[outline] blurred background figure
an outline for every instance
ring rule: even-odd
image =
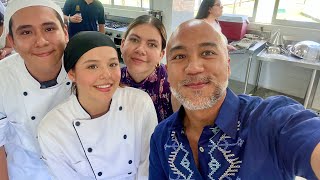
[[[68,30],[69,36],[70,38],[77,33],[83,31],[98,31],[102,33],[105,33],[104,26],[105,26],[105,22],[104,9],[102,3],[98,0],[66,0],[65,4],[64,5],[63,10],[65,22],[68,22]]]
[[[200,6],[197,14],[195,18],[198,19],[202,19],[213,26],[218,32],[221,32],[221,27],[219,23],[218,18],[222,15],[223,11],[223,5],[222,5],[220,0],[203,0]],[[233,46],[228,44],[228,42],[227,38],[224,36],[223,36],[225,41],[228,45],[227,46],[227,47],[229,51],[235,50],[237,49]]]
[[[5,7],[2,1],[0,1],[0,36],[1,34],[0,41],[0,60],[7,56],[8,55],[12,53],[13,49],[6,40],[6,34],[2,35],[3,31],[4,14],[5,8]]]

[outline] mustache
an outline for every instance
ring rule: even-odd
[[[192,76],[190,77],[189,77],[186,79],[181,81],[179,84],[180,86],[196,83],[201,83],[216,82],[214,78],[210,76],[200,76],[196,77]]]

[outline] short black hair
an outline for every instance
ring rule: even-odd
[[[55,13],[56,16],[59,21],[62,28],[64,28],[65,24],[64,24],[63,20],[58,12],[53,9],[52,9]],[[12,27],[13,21],[12,20],[12,16],[9,21],[9,35],[13,37]]]

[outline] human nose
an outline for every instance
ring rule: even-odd
[[[36,44],[35,42],[36,47],[42,47],[48,45],[49,42],[48,41],[45,36],[41,33],[37,33],[36,38]]]
[[[186,73],[190,75],[195,75],[200,73],[204,71],[203,62],[202,64],[201,60],[195,57],[192,57],[194,58],[188,60],[188,63],[186,68],[185,69]]]
[[[111,75],[110,70],[107,68],[101,68],[100,79],[106,79],[110,77]]]
[[[139,43],[135,51],[139,54],[142,55],[146,55],[146,51],[145,46],[143,43]]]

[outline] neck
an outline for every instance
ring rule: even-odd
[[[85,0],[87,4],[89,4],[93,2],[95,0]]]
[[[225,98],[225,94],[224,96],[220,98],[216,104],[212,107],[207,109],[201,110],[189,110],[185,109],[186,117],[185,115],[184,121],[184,125],[186,129],[189,129],[189,131],[193,131],[197,133],[196,134],[200,135],[202,132],[204,127],[214,124],[219,112],[223,102]]]
[[[53,65],[51,64],[37,64],[39,65],[32,64],[32,65],[25,62],[25,65],[28,71],[31,75],[34,78],[39,82],[49,81],[50,80],[55,79],[58,75],[60,71],[62,66],[62,62],[60,60],[58,63]]]
[[[133,80],[137,83],[139,83],[146,79],[147,77],[155,71],[155,69],[151,69],[150,71],[139,73],[130,73],[129,69],[128,71]]]
[[[217,17],[211,16],[209,15],[208,17],[204,19],[204,20],[210,24],[216,24],[217,22]]]
[[[92,119],[97,118],[107,113],[109,110],[111,102],[111,99],[108,100],[103,102],[99,102],[95,101],[96,102],[89,102],[91,101],[87,99],[89,98],[84,98],[81,96],[79,97],[78,95],[78,98],[79,102],[84,109],[90,116]]]

